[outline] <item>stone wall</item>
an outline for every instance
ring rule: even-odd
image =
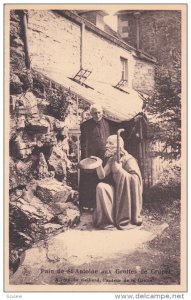
[[[126,14],[122,13],[124,14],[118,15],[118,31],[122,38],[127,42],[131,44],[136,48],[136,20],[133,14]]]
[[[121,57],[128,60],[128,85],[131,89],[132,85],[132,82],[134,74],[134,68],[135,60],[131,53],[106,40],[103,38],[98,36],[92,32],[86,31],[85,35],[86,37],[85,41],[84,54],[85,59],[84,60],[84,64],[86,69],[93,70],[90,79],[92,80],[104,82],[109,83],[112,85],[116,85],[121,79],[122,75]]]
[[[29,48],[31,59],[31,63],[33,68],[37,67],[39,69],[43,68],[52,69],[56,71],[73,77],[80,69],[80,27],[76,24],[53,12],[45,10],[40,11],[36,10],[28,10],[28,30]]]
[[[165,10],[153,10],[151,11],[147,11],[141,12],[139,19],[140,37],[140,49],[141,49],[156,57],[158,62],[158,64],[168,66],[168,65],[172,66],[173,62],[173,56],[177,55],[181,50],[181,11]],[[128,32],[128,36],[123,38],[124,40],[136,47],[136,40],[137,38],[135,17],[131,14],[127,14],[119,15],[118,20],[118,24],[120,32],[122,32],[123,28]]]
[[[153,64],[145,63],[144,61],[136,60],[134,71],[133,86],[134,89],[140,92],[144,93],[148,95],[152,95],[153,91],[153,88],[155,84],[155,71],[153,67]]]
[[[79,25],[52,11],[39,11],[29,10],[28,25],[29,47],[31,55],[31,61],[33,69],[44,70],[52,70],[67,77],[74,77],[80,69],[80,42],[81,34],[80,25]],[[122,57],[128,60],[128,86],[131,88],[135,76],[137,76],[137,71],[135,67],[137,59],[130,52],[120,47],[116,44],[85,28],[83,43],[82,57],[83,63],[83,68],[91,71],[92,72],[89,78],[90,82],[92,80],[108,83],[112,85],[116,85],[121,80],[122,72],[121,60],[119,59]],[[150,84],[149,90],[153,90],[153,71],[152,74],[147,73],[147,85],[145,89],[145,94],[148,89],[148,85]],[[146,69],[152,67],[144,60],[142,63]],[[141,92],[144,88],[144,80],[137,88],[141,85]],[[141,81],[142,77],[138,80]]]

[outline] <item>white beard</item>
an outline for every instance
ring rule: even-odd
[[[105,157],[110,157],[115,155],[116,153],[116,149],[107,149],[105,152]]]

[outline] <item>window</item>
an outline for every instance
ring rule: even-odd
[[[89,77],[92,72],[88,70],[85,70],[81,68],[79,72],[77,73],[73,79],[79,83],[82,84],[84,84],[84,81]]]
[[[122,69],[122,75],[121,80],[125,80],[128,81],[128,60],[122,57],[120,57]]]
[[[88,70],[80,69],[80,70],[74,77],[74,78],[67,77],[70,79],[83,86],[87,88],[93,89],[92,87],[84,83],[87,78],[89,77],[92,72]]]
[[[119,82],[114,87],[126,93],[128,93],[128,92],[124,90],[125,85],[129,84],[128,83],[128,60],[126,58],[120,57],[121,65],[121,78]]]

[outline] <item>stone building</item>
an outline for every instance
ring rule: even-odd
[[[141,126],[135,122],[135,117],[142,112],[144,95],[151,95],[154,87],[154,80],[155,58],[123,41],[118,33],[113,31],[104,21],[105,11],[37,10],[30,10],[26,11],[15,10],[10,12],[10,54],[10,72],[11,78],[10,82],[11,106],[11,131],[10,142],[14,141],[16,146],[10,148],[11,155],[16,153],[12,149],[18,148],[18,158],[24,159],[31,155],[34,149],[41,141],[46,161],[48,157],[48,146],[43,146],[48,139],[54,145],[54,137],[44,137],[38,142],[39,134],[47,133],[51,135],[53,128],[67,127],[76,137],[79,145],[79,124],[85,106],[94,103],[100,103],[103,107],[106,116],[127,129],[124,138],[128,150],[142,163],[141,148],[141,143],[144,138],[145,121]],[[27,135],[32,130],[40,131],[35,136]],[[13,189],[17,184],[18,176],[15,176],[12,184]],[[77,155],[80,160],[80,151],[74,151]],[[24,136],[22,131],[26,129],[27,124],[27,131]],[[50,117],[56,117],[57,121],[53,121]],[[16,133],[15,139],[15,130],[22,132]],[[67,155],[69,150],[67,147]]]
[[[175,10],[123,10],[116,13],[118,20],[118,32],[125,41],[138,49],[145,51],[157,58],[157,63],[166,65],[171,66],[176,55],[180,55],[181,49],[181,11]]]
[[[181,34],[181,28],[182,12],[179,10],[123,10],[116,13],[118,21],[118,34],[120,34],[124,41],[130,44],[137,49],[148,52],[149,54],[154,56],[157,60],[155,81],[156,87],[158,83],[162,92],[163,89],[165,95],[165,87],[170,100],[170,91],[171,83],[174,82],[173,93],[181,97],[181,41],[182,43]],[[159,175],[162,171],[164,166],[166,169],[165,161],[155,154],[158,152],[163,153],[169,152],[171,156],[171,148],[166,146],[162,141],[157,141],[150,146],[153,158],[149,161],[152,174],[152,184],[156,183]],[[181,113],[181,112],[177,110],[175,118]],[[163,80],[160,79],[162,74]],[[171,103],[175,103],[173,99]],[[179,140],[177,136],[175,140]],[[172,119],[172,125],[173,123],[173,117]]]
[[[128,151],[132,153],[139,161],[141,168],[143,163],[140,139],[145,138],[144,133],[140,133],[140,127],[138,124],[132,134],[134,117],[142,111],[143,103],[143,96],[151,95],[154,87],[154,72],[156,59],[152,56],[123,41],[119,34],[111,29],[104,21],[105,11],[55,11],[29,10],[27,30],[29,55],[32,69],[45,76],[51,81],[61,85],[67,91],[68,89],[73,98],[77,97],[78,102],[82,100],[89,104],[95,103],[99,103],[103,106],[106,117],[118,123],[126,122],[121,125],[127,129],[124,137]],[[72,132],[73,127],[78,127],[78,120],[70,114],[69,118],[66,121]],[[81,110],[79,102],[77,116]],[[146,127],[144,121],[142,128]]]
[[[106,13],[102,11],[36,10],[10,10],[10,134],[9,138],[10,146],[10,164],[9,175],[10,197],[10,252],[15,249],[20,253],[37,241],[74,225],[79,222],[80,215],[77,205],[77,175],[75,163],[80,159],[79,142],[80,135],[79,128],[81,117],[86,107],[94,103],[99,103],[103,106],[105,116],[116,122],[116,126],[127,128],[124,137],[127,149],[142,163],[142,144],[146,134],[145,121],[141,114],[143,105],[143,98],[153,93],[154,81],[155,58],[148,54],[135,48],[120,38],[119,34],[106,25],[103,18]],[[67,143],[70,138],[75,138],[71,141],[75,149],[68,148]],[[66,138],[63,142],[57,138],[61,136]],[[136,115],[142,116],[136,121]],[[75,160],[71,154],[76,155]]]
[[[135,91],[147,94],[151,94],[154,86],[154,65],[155,59],[151,56],[136,49],[125,42],[104,23],[103,18],[105,13],[101,11],[46,11],[28,10],[28,44],[31,66],[34,70],[38,71],[59,83],[86,100],[91,103],[96,101],[102,103],[106,112],[110,113],[113,118],[120,119],[116,121],[128,120],[134,117],[142,108],[142,102],[140,96]],[[122,107],[119,107],[119,102],[121,98]],[[111,112],[115,108],[115,115]]]

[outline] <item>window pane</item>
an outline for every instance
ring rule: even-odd
[[[120,57],[121,62],[122,66],[122,80],[128,80],[128,60],[122,57]]]

